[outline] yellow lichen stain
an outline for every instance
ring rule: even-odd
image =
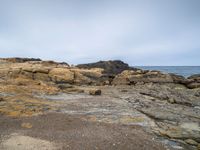
[[[11,112],[7,112],[6,114],[11,117],[17,117],[21,116],[21,115],[20,111],[9,111]]]
[[[32,129],[32,124],[30,123],[23,123],[22,122],[21,127],[30,129],[31,127]]]
[[[23,110],[24,108],[24,106],[19,105],[15,105],[14,108],[16,110]]]
[[[57,109],[52,107],[55,105],[53,105],[54,103],[43,99],[39,99],[27,96],[22,96],[18,95],[18,96],[11,97],[7,97],[6,99],[6,103],[1,104],[0,107],[0,114],[6,115],[12,117],[20,117],[27,116],[27,117],[44,113],[44,112],[49,110],[53,110]]]

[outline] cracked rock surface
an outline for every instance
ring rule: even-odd
[[[72,67],[65,63],[60,63],[49,61],[42,61],[38,59],[18,59],[4,60],[0,60],[0,149],[4,150],[14,149],[18,150],[23,149],[64,149],[102,149],[153,150],[175,149],[196,150],[200,149],[200,102],[199,75],[192,76],[187,79],[182,77],[170,74],[165,74],[158,71],[130,70],[125,70],[121,69],[118,75],[112,75],[105,74],[104,68],[90,68],[86,67],[82,68]],[[119,69],[114,65],[110,61],[111,69]],[[122,65],[126,68],[131,69],[126,65]]]

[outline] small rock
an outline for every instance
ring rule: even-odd
[[[122,92],[128,92],[128,90],[124,89],[122,90],[120,91]]]
[[[72,88],[74,87],[70,84],[59,84],[58,87],[59,88],[63,90],[64,89]]]
[[[200,92],[196,92],[195,95],[196,97],[200,97]]]
[[[200,109],[200,106],[196,106],[193,108],[197,109]]]
[[[97,89],[93,89],[89,91],[89,94],[92,95],[101,95],[101,90]]]
[[[82,89],[71,87],[73,88],[68,88],[64,89],[63,88],[64,92],[69,93],[84,93],[84,90]]]
[[[174,104],[176,102],[175,99],[171,98],[167,100],[169,103]]]
[[[32,124],[28,123],[23,123],[22,122],[21,127],[30,129],[31,127],[32,129]]]
[[[0,102],[5,101],[4,98],[0,97]]]

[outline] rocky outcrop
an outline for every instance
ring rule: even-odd
[[[1,66],[0,71],[0,77],[8,80],[11,79],[22,78],[36,80],[36,81],[51,82],[58,84],[64,83],[82,85],[89,85],[91,84],[96,85],[100,85],[102,82],[108,78],[104,78],[102,73],[102,69],[97,68],[89,69],[81,69],[74,67],[69,67],[67,63],[58,63],[51,61],[36,61],[34,62],[14,63],[8,63],[4,62]]]
[[[96,116],[105,121],[110,121],[134,124],[144,122],[145,124],[152,120],[154,124],[148,124],[153,132],[160,136],[170,139],[180,141],[185,144],[197,148],[200,143],[200,93],[200,75],[194,75],[186,79],[184,77],[173,74],[166,74],[159,71],[152,71],[129,68],[125,63],[111,61],[107,62],[101,62],[99,67],[92,68],[91,66],[83,68],[69,66],[67,63],[59,63],[52,61],[34,61],[18,60],[13,62],[4,60],[0,65],[0,114],[16,117],[25,116],[30,116],[43,113],[49,110],[52,111],[58,104],[53,101],[48,101],[49,97],[45,98],[43,95],[51,95],[59,99],[62,99],[55,94],[63,94],[66,99],[66,93],[79,93],[78,98],[79,101],[66,101],[72,104],[66,105],[67,111],[71,113],[77,111]],[[69,99],[73,99],[75,95],[69,95]],[[84,99],[80,98],[80,95],[86,98]],[[111,85],[109,86],[98,86],[100,85]],[[95,95],[102,95],[94,98]],[[83,104],[80,108],[80,101]],[[93,108],[89,109],[93,104]],[[122,70],[126,68],[128,70]],[[71,109],[74,111],[69,111]]]
[[[187,87],[192,89],[195,88],[200,88],[200,74],[195,74],[197,75],[193,75],[189,77],[188,78],[188,83],[186,85]]]
[[[169,73],[163,73],[159,71],[140,70],[125,70],[120,74],[116,75],[112,82],[113,85],[132,85],[150,83],[157,83],[161,84],[168,83],[177,84],[181,84],[191,89],[200,87],[200,75],[195,75],[188,78],[187,79],[182,76]]]
[[[66,68],[54,68],[50,70],[49,75],[49,76],[53,82],[58,83],[73,83],[74,81],[74,73],[68,69]]]
[[[129,86],[130,89],[125,93],[121,93],[121,97],[129,103],[135,109],[152,119],[156,123],[152,127],[153,131],[160,136],[165,137],[169,139],[173,139],[175,141],[180,141],[184,144],[194,145],[196,146],[200,141],[200,104],[198,94],[199,96],[199,89],[189,89],[183,85],[179,84],[157,84],[147,83],[143,85],[142,84],[135,86]],[[187,147],[186,149],[191,149]]]
[[[31,64],[38,65],[40,64],[47,67],[70,67],[68,66],[70,65],[65,62],[60,62],[50,61],[52,60],[48,61],[49,60],[45,61],[44,61],[38,58],[21,58],[15,57],[13,58],[0,58],[0,63],[11,63],[15,64],[18,63],[26,63],[26,62]]]
[[[100,84],[100,80],[103,74],[102,73],[102,69],[95,68],[91,69],[85,69],[73,68],[70,70],[74,72],[74,83],[80,85],[84,84],[87,85],[96,84]]]
[[[125,70],[120,74],[115,77],[112,83],[115,85],[125,84],[126,85],[133,85],[137,83],[169,83],[173,83],[174,81],[174,76],[172,76],[169,74],[165,74],[158,71],[154,71],[138,70]]]
[[[4,58],[0,59],[8,62],[17,63],[22,63],[30,61],[43,61],[41,59],[37,58],[23,58],[16,57],[12,58]]]
[[[168,74],[172,77],[174,83],[180,84],[184,84],[184,85],[188,83],[188,80],[184,77],[180,75],[176,75],[171,73]]]
[[[135,69],[130,67],[126,64],[120,61],[101,61],[97,63],[88,64],[84,65],[78,65],[78,67],[71,67],[66,63],[59,63],[52,61],[37,61],[37,59],[28,59],[18,58],[16,63],[7,63],[11,61],[9,59],[5,61],[1,64],[0,73],[0,78],[3,79],[12,78],[10,79],[19,78],[23,78],[42,81],[47,82],[52,82],[57,84],[64,83],[80,85],[132,85],[150,83],[154,83],[165,84],[169,83],[176,84],[181,84],[191,89],[200,87],[200,75],[194,75],[186,79],[182,76],[171,74],[163,73],[159,71],[151,71],[147,70]],[[127,68],[129,70],[123,70]]]
[[[34,61],[29,61],[22,63],[5,63],[1,64],[0,73],[0,79],[13,78],[19,78],[17,77],[48,82],[52,82],[58,84],[62,83],[66,83],[80,85],[132,85],[150,83],[154,83],[165,84],[169,83],[176,84],[181,84],[191,89],[200,87],[200,79],[199,75],[195,75],[188,78],[187,79],[182,76],[171,74],[163,73],[159,71],[151,71],[131,68],[122,62],[120,61],[115,61],[101,62],[88,65],[81,67],[81,64],[79,67],[81,68],[75,67],[71,67],[66,63],[59,63],[51,61],[36,61],[37,59]],[[92,68],[93,67],[101,67],[99,68]],[[124,69],[129,69],[127,70],[121,71]],[[120,72],[120,74],[116,74]],[[90,68],[92,69],[85,69]],[[108,66],[105,65],[108,64]],[[113,74],[110,73],[113,72]]]
[[[100,68],[104,69],[103,73],[105,74],[114,75],[118,74],[125,70],[134,70],[136,69],[129,66],[129,65],[119,60],[116,60],[112,61],[100,61],[95,63],[83,64],[78,65],[75,67],[87,69],[96,68]]]

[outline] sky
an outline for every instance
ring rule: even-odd
[[[200,0],[0,0],[0,57],[29,57],[40,58],[46,60],[64,61],[70,64],[76,64],[94,62],[101,60],[122,60],[132,66],[148,65],[168,65],[178,66],[187,65],[200,65]]]

